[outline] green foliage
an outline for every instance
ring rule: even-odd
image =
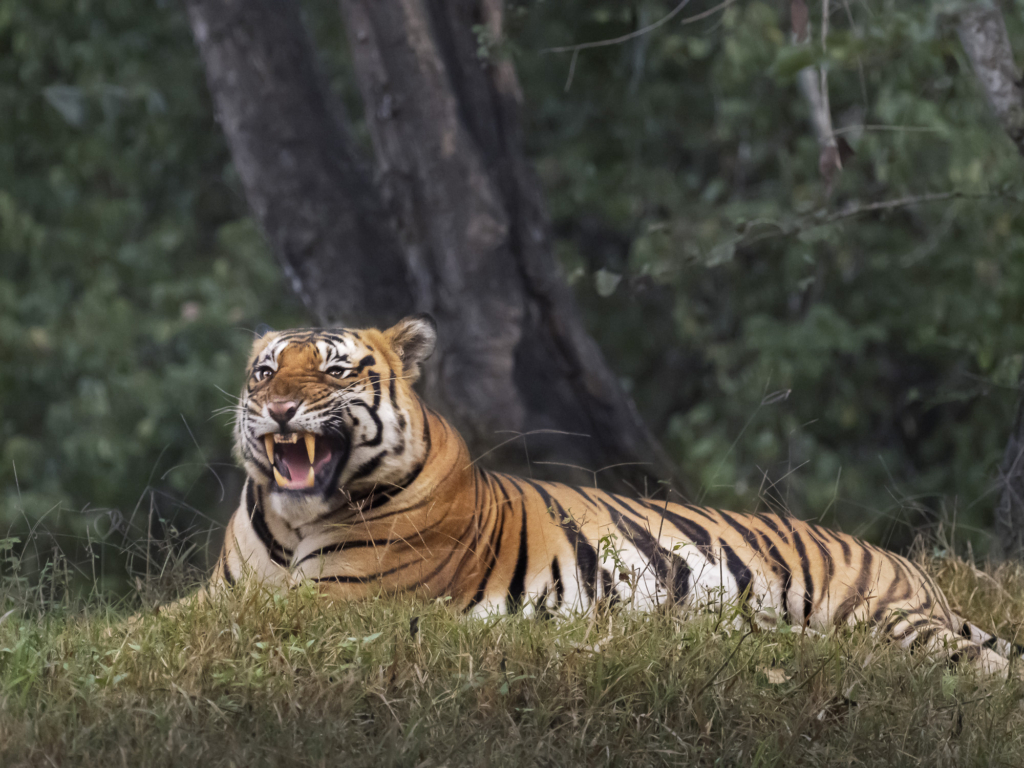
[[[167,527],[192,528],[233,501],[219,502],[218,477],[230,461],[229,417],[212,418],[216,409],[232,403],[255,325],[262,320],[290,324],[300,317],[262,240],[246,214],[222,138],[212,120],[201,69],[180,10],[149,3],[49,0],[0,6],[0,226],[0,532],[19,534],[39,556],[38,569],[52,547],[47,530],[69,551],[93,541],[113,545],[123,533],[167,536]],[[86,555],[109,559],[112,549],[90,546]],[[111,565],[116,585],[124,570]]]
[[[553,213],[558,251],[597,337],[646,417],[708,503],[751,509],[767,502],[899,545],[911,536],[893,517],[916,526],[946,515],[983,548],[994,499],[991,488],[1011,420],[1024,346],[1024,222],[1020,215],[1022,161],[990,115],[948,20],[933,3],[835,5],[827,49],[790,43],[787,3],[742,0],[691,25],[680,19],[712,8],[712,0],[696,0],[679,18],[627,43],[579,52],[568,90],[569,54],[542,53],[545,47],[616,37],[658,20],[677,4],[669,0],[616,3],[547,0],[508,7],[509,42],[480,41],[488,59],[512,55],[526,93],[527,138]],[[228,417],[214,412],[233,403],[252,328],[262,320],[282,327],[305,321],[249,217],[208,100],[201,68],[179,5],[121,0],[43,0],[0,5],[0,538],[16,537],[35,559],[19,559],[24,574],[43,570],[53,547],[78,548],[85,575],[122,588],[118,549],[126,537],[168,539],[225,518],[237,495],[238,475],[230,469]],[[827,64],[835,124],[855,150],[829,195],[818,173],[818,150],[795,74],[808,64]],[[355,120],[354,135],[369,149],[336,2],[308,0],[304,5],[327,75]],[[852,216],[836,216],[859,204],[948,191],[955,197]],[[1013,40],[1024,40],[1018,1],[1005,11]]]
[[[561,237],[559,249],[603,347],[631,387],[640,407],[709,503],[750,509],[760,504],[781,505],[899,545],[913,534],[889,520],[919,525],[944,514],[985,547],[975,532],[990,525],[996,469],[1011,423],[1024,342],[1024,220],[1020,215],[1024,164],[991,115],[950,22],[935,5],[876,2],[834,7],[826,52],[820,49],[819,6],[811,6],[813,46],[791,44],[787,2],[740,2],[690,26],[674,21],[628,43],[580,51],[568,90],[569,56],[541,52],[546,47],[613,38],[665,16],[675,2],[629,4],[568,2],[525,4],[512,14],[517,64],[528,97],[529,137]],[[835,125],[854,150],[830,195],[818,173],[818,148],[795,77],[801,66],[826,63]],[[948,191],[953,197],[853,216],[838,215],[862,204]],[[1013,40],[1024,40],[1019,2],[1005,9]],[[688,6],[683,16],[712,8],[711,1]]]

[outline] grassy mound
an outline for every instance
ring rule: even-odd
[[[360,766],[689,765],[1024,765],[1024,683],[983,678],[922,654],[912,655],[861,630],[824,637],[725,629],[726,616],[706,615],[685,621],[668,612],[648,615],[620,611],[562,621],[503,618],[470,621],[441,604],[389,599],[334,605],[307,590],[284,596],[238,589],[202,607],[186,607],[171,617],[145,610],[130,622],[125,611],[102,605],[85,609],[22,603],[0,623],[0,766],[72,765],[183,766],[328,765]],[[1012,635],[1024,616],[1024,571],[1011,567],[984,573],[957,559],[928,562],[956,605],[983,625]]]

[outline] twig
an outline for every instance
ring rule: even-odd
[[[936,133],[941,130],[937,128],[924,126],[905,126],[878,124],[868,124],[851,125],[834,130],[833,134],[837,136],[842,134],[860,131],[881,131],[904,132],[921,132]]]
[[[913,196],[908,196],[862,205],[850,205],[839,211],[824,217],[817,223],[826,224],[871,212],[886,210],[891,210],[918,204],[967,197],[980,197],[988,195],[977,195],[956,191],[935,193]]]
[[[662,26],[679,14],[688,4],[691,0],[682,0],[679,4],[664,17],[642,28],[618,37],[578,44],[541,49],[540,53],[562,53],[571,52],[575,53],[581,50],[620,44],[644,35]],[[723,0],[725,1],[705,11],[684,19],[680,22],[680,26],[690,24],[712,15],[734,3],[737,0]]]

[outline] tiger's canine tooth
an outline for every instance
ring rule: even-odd
[[[279,487],[286,488],[289,482],[289,481],[284,478],[277,469],[276,467],[273,467],[273,474],[276,481]]]
[[[274,461],[274,439],[272,434],[265,434],[264,437],[265,447],[269,462],[273,465]]]
[[[310,433],[305,433],[304,436],[306,448],[311,466],[314,462],[316,437]]]
[[[312,464],[309,469],[304,488],[312,488],[315,483],[315,473]]]

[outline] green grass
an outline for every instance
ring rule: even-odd
[[[787,632],[727,631],[718,615],[686,620],[667,612],[650,615],[622,612],[562,621],[507,618],[477,621],[456,615],[443,604],[387,599],[338,606],[307,590],[285,596],[237,589],[210,604],[168,616],[146,609],[131,623],[124,611],[99,603],[79,609],[11,589],[0,597],[15,610],[0,625],[0,766],[253,766],[258,765],[427,766],[872,765],[1024,766],[1024,683],[982,678],[923,654],[911,655],[862,630],[818,638]],[[1024,570],[1013,567],[982,573],[959,559],[928,562],[960,607],[982,623],[1012,634],[1024,616]]]

